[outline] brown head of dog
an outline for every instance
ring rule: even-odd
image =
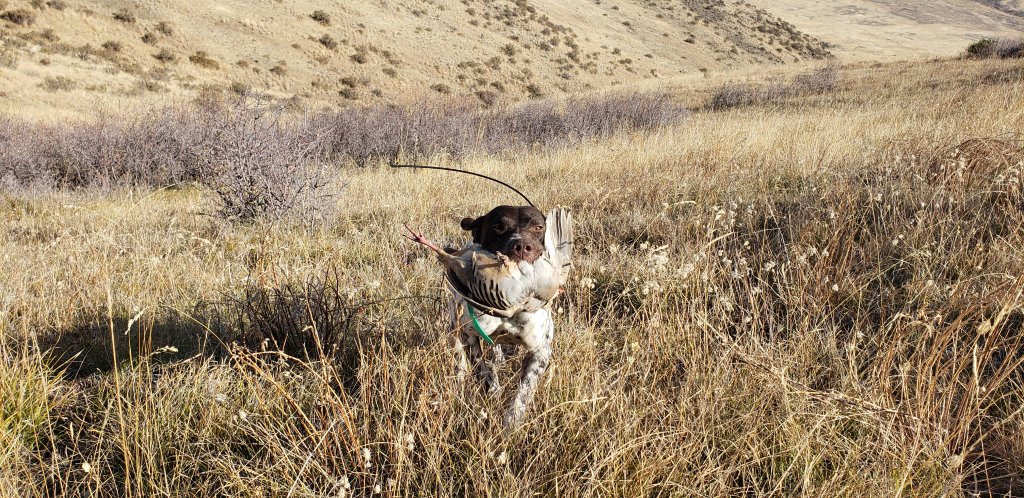
[[[530,206],[498,206],[483,216],[476,218],[464,218],[461,223],[461,228],[472,232],[473,242],[479,244],[485,249],[493,253],[501,252],[516,261],[526,261],[532,263],[543,254],[546,225],[545,215],[538,209]]]

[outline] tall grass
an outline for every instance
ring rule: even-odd
[[[1024,485],[1024,383],[1022,186],[1024,111],[1011,106],[1023,88],[1021,81],[989,78],[1015,68],[1012,61],[966,59],[846,70],[835,98],[749,106],[742,112],[704,112],[654,131],[620,133],[584,145],[471,156],[461,164],[525,187],[539,204],[573,206],[579,252],[572,281],[556,307],[555,358],[522,427],[506,432],[495,419],[509,393],[491,397],[453,380],[439,269],[433,258],[400,241],[401,221],[413,221],[440,238],[464,239],[456,221],[506,201],[506,193],[463,178],[375,168],[351,169],[333,222],[324,226],[212,223],[197,205],[211,193],[198,190],[63,192],[5,199],[0,274],[1,373],[26,381],[4,384],[4,436],[19,443],[0,452],[0,492],[12,496],[455,496],[682,496],[928,496],[1015,495]],[[515,357],[499,373],[512,386]]]

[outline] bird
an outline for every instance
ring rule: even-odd
[[[572,263],[571,259],[573,242],[571,210],[558,207],[547,212],[543,254],[533,262],[515,261],[500,252],[490,252],[477,243],[469,243],[459,250],[450,253],[442,249],[406,224],[409,239],[425,246],[435,253],[439,261],[446,268],[445,277],[452,290],[460,295],[481,311],[492,315],[507,318],[521,312],[536,311],[550,304],[560,293],[567,280]]]

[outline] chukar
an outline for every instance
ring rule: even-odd
[[[410,233],[409,239],[421,244],[432,250],[446,269],[446,278],[452,289],[481,311],[498,317],[509,317],[521,312],[532,312],[547,306],[557,295],[566,281],[570,267],[573,241],[570,210],[563,208],[555,208],[547,212],[543,254],[532,262],[524,260],[515,261],[500,252],[490,252],[477,243],[471,243],[453,253],[447,253],[421,234],[406,226]]]

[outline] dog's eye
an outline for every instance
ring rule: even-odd
[[[508,231],[508,229],[503,226],[497,225],[492,227],[492,231],[496,234],[502,234]]]
[[[545,230],[545,227],[542,225],[535,225],[537,226],[533,226],[532,229],[535,232],[541,232]]]

